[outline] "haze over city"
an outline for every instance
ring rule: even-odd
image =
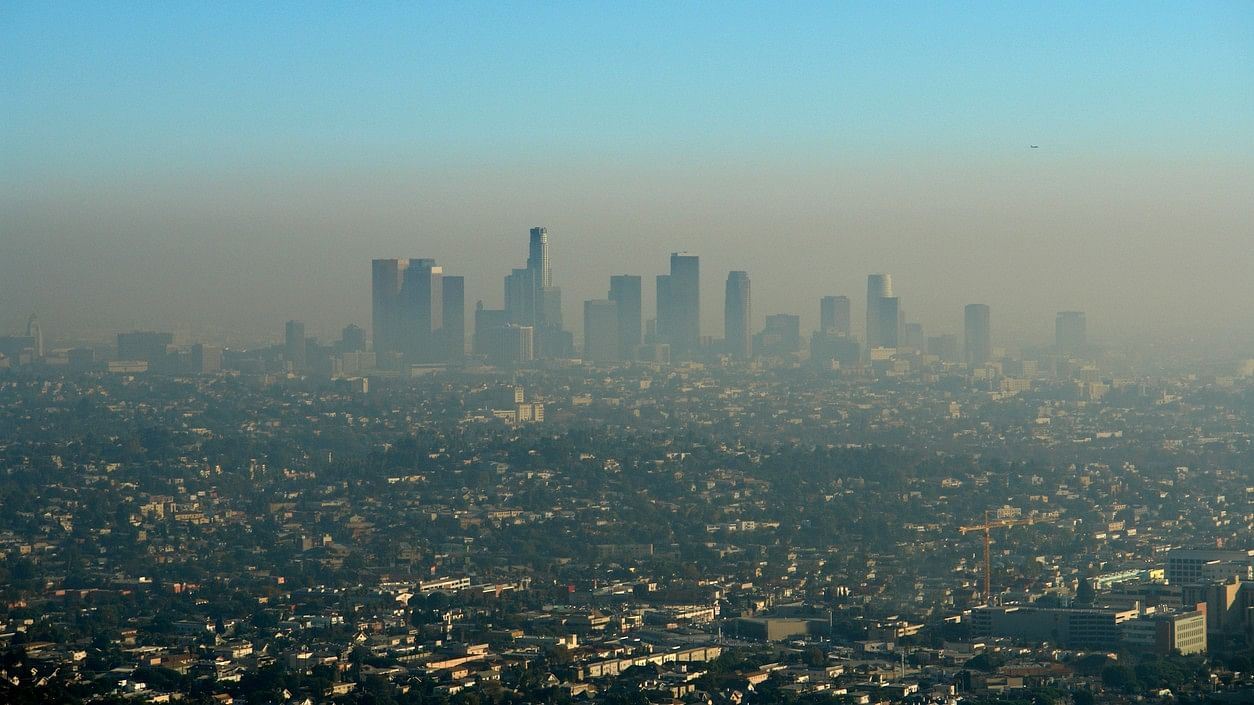
[[[1249,342],[1254,322],[1249,268],[1254,262],[1254,60],[1250,44],[1254,15],[1246,2],[1199,5],[1066,3],[1026,7],[985,3],[920,7],[802,4],[783,12],[759,6],[374,6],[359,8],[222,5],[147,7],[10,4],[1,9],[0,84],[0,325],[17,333],[31,312],[60,336],[168,326],[252,342],[279,337],[283,320],[298,318],[323,339],[370,318],[369,259],[425,256],[466,277],[466,305],[501,306],[501,278],[523,257],[528,227],[547,226],[569,328],[580,329],[582,301],[604,297],[609,275],[665,273],[669,252],[686,250],[702,256],[702,333],[719,335],[724,272],[748,270],[754,281],[753,331],[772,313],[800,313],[806,331],[817,325],[817,298],[840,293],[860,304],[867,272],[891,271],[908,316],[932,332],[961,333],[963,304],[990,302],[1000,344],[1041,344],[1052,339],[1054,311],[1085,309],[1094,339],[1118,342],[1183,337],[1220,345]]]
[[[0,1],[0,705],[1233,705],[1254,699],[1254,0],[1191,2],[440,2],[155,2],[8,0]]]

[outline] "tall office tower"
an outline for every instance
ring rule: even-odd
[[[438,332],[442,325],[443,306],[442,302],[443,286],[442,282],[443,272],[442,267],[436,265],[434,259],[421,258],[410,260],[405,273],[400,296],[401,302],[400,315],[402,351],[411,362],[434,362],[443,358],[443,351],[437,340]]]
[[[446,275],[442,279],[442,324],[440,337],[444,352],[444,359],[452,361],[463,359],[465,351],[465,284],[463,276]]]
[[[992,356],[990,317],[990,309],[988,305],[982,304],[968,304],[964,310],[964,338],[965,360],[968,365],[972,367],[983,365],[990,361]]]
[[[670,327],[669,338],[673,355],[690,357],[698,351],[700,343],[699,257],[685,253],[672,253],[670,263],[669,320]]]
[[[752,356],[751,317],[751,293],[749,275],[743,271],[731,271],[727,277],[725,299],[725,341],[728,351],[736,360],[747,360]]]
[[[548,240],[547,229],[542,227],[535,227],[530,229],[529,249],[527,268],[537,272],[536,286],[542,288],[553,287],[552,276],[548,247]]]
[[[900,347],[903,324],[899,298],[892,296],[887,297],[881,297],[876,300],[877,313],[875,331],[877,344],[871,347],[894,348]]]
[[[536,320],[536,296],[535,271],[529,268],[515,268],[506,276],[504,284],[504,298],[505,306],[510,322],[520,325],[533,325]]]
[[[403,352],[401,312],[401,293],[410,259],[373,259],[372,264],[372,331],[375,353],[382,354]]]
[[[34,341],[34,352],[36,357],[41,358],[45,355],[44,344],[44,339],[41,327],[38,321],[37,315],[32,313],[28,319],[26,329],[26,336],[30,338]]]
[[[362,352],[366,350],[366,335],[364,330],[355,324],[349,324],[342,329],[340,341],[337,347],[340,352]]]
[[[472,348],[475,354],[485,355],[489,354],[490,342],[493,330],[507,326],[510,322],[507,311],[503,309],[492,310],[486,309],[480,300],[476,306],[474,318],[474,339],[472,343]]]
[[[584,336],[583,359],[600,362],[617,360],[619,355],[618,324],[618,315],[617,304],[611,300],[589,300],[584,302]]]
[[[838,335],[851,336],[851,310],[849,297],[843,296],[824,296],[820,301],[820,325],[819,330],[823,332],[832,332]]]
[[[892,345],[886,345],[884,336],[891,332],[883,329],[882,322],[886,319],[881,310],[881,301],[893,297],[891,275],[884,273],[868,275],[867,288],[866,344],[868,348],[883,347],[896,347],[895,335],[896,323],[892,325],[894,341]]]
[[[672,317],[673,313],[671,275],[664,274],[656,276],[656,314],[652,333],[654,338],[651,342],[665,341],[669,340],[673,326]]]
[[[1056,314],[1056,347],[1060,353],[1074,355],[1082,353],[1087,347],[1087,326],[1085,313],[1080,311],[1063,311]]]
[[[755,336],[754,343],[755,353],[763,356],[788,355],[800,352],[801,348],[800,323],[800,316],[793,314],[773,314],[766,316],[764,328],[760,333]]]
[[[900,333],[899,346],[916,351],[920,351],[924,350],[926,344],[926,340],[922,324],[917,322],[904,323],[899,329]]]
[[[375,259],[372,263],[372,315],[374,350],[381,362],[390,356],[394,363],[402,357],[409,362],[436,362],[448,359],[449,346],[442,331],[445,312],[455,310],[457,301],[445,307],[443,300],[446,287],[452,294],[461,291],[460,300],[464,310],[464,289],[459,290],[457,282],[445,287],[443,269],[432,259]],[[464,346],[464,312],[458,318],[462,324]]]
[[[956,335],[950,334],[945,334],[927,338],[927,353],[938,357],[944,362],[958,362],[958,348]]]
[[[476,338],[476,345],[480,347],[491,363],[497,365],[514,365],[528,363],[534,358],[533,337],[534,329],[530,326],[520,326],[510,323],[504,325],[488,327]]]
[[[524,364],[530,362],[534,359],[534,329],[530,326],[521,326],[509,325],[504,328],[504,344],[499,351],[507,363],[514,364]]]
[[[199,343],[192,346],[189,358],[190,371],[195,374],[206,374],[221,371],[222,351],[220,347],[204,345]]]
[[[561,287],[542,287],[536,290],[536,325],[543,327],[561,330],[563,326],[561,299]]]
[[[826,331],[816,331],[811,335],[810,351],[811,363],[820,369],[831,369],[835,367],[854,367],[858,365],[861,359],[862,351],[860,343],[850,336],[837,333],[833,328]]]
[[[505,280],[505,306],[510,322],[516,325],[533,327],[533,351],[537,357],[557,357],[569,354],[573,349],[572,336],[563,330],[560,287],[554,287],[548,245],[548,237],[546,228],[537,227],[530,230],[530,234],[526,267],[512,270]]]
[[[70,369],[78,371],[90,370],[96,367],[96,352],[94,348],[86,347],[77,347],[67,351],[67,364]],[[193,348],[193,357],[195,354],[195,345]]]
[[[173,343],[173,334],[148,331],[133,331],[133,332],[117,334],[117,359],[122,360],[140,360],[155,364],[162,362],[167,354],[169,346]]]
[[[642,342],[642,280],[640,276],[630,275],[613,275],[610,280],[609,299],[615,302],[617,309],[617,329],[619,345],[619,359],[630,360],[634,358],[636,349]]]
[[[288,320],[285,326],[285,339],[283,355],[283,359],[293,371],[300,371],[306,369],[307,342],[305,336],[305,330],[303,322],[294,320]]]

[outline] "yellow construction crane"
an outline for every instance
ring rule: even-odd
[[[991,530],[995,528],[1002,528],[1040,523],[1048,520],[1044,517],[1034,516],[1018,519],[991,519],[989,511],[985,511],[984,522],[976,525],[958,527],[962,535],[974,532],[983,532],[984,564],[984,594],[985,604],[991,605],[991,560],[990,556]]]

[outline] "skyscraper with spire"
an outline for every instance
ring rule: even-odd
[[[563,330],[562,318],[561,289],[553,285],[547,228],[535,227],[530,229],[526,268],[512,270],[505,280],[505,310],[510,322],[516,325],[533,327],[535,331],[535,349],[537,357],[559,357],[572,353],[573,343],[570,334]]]

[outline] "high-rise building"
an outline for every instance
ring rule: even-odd
[[[520,326],[510,323],[505,325],[486,328],[476,343],[481,343],[488,360],[494,364],[506,366],[529,363],[534,357],[533,337],[534,329],[530,326]]]
[[[819,330],[823,332],[831,332],[838,335],[851,336],[851,309],[849,297],[843,296],[824,296],[820,301],[820,325]]]
[[[956,335],[950,334],[945,334],[927,338],[927,353],[938,357],[942,362],[958,362],[958,348]]]
[[[288,320],[285,325],[285,331],[283,359],[292,371],[302,371],[306,369],[307,363],[307,344],[303,322],[295,320]]]
[[[534,353],[538,357],[558,357],[570,354],[572,346],[570,334],[563,330],[560,288],[553,285],[547,229],[540,227],[530,229],[527,264],[525,268],[512,270],[505,280],[505,309],[512,324],[533,328]]]
[[[630,360],[634,358],[636,348],[642,343],[642,280],[640,276],[630,275],[614,275],[610,281],[609,299],[616,303],[617,309],[619,352],[619,359]]]
[[[373,259],[372,264],[372,332],[375,353],[402,353],[401,292],[410,259]]]
[[[810,348],[811,363],[820,369],[830,369],[838,365],[843,368],[848,367],[856,367],[860,362],[862,352],[860,344],[850,336],[840,334],[831,330],[825,331],[816,331],[812,334]]]
[[[1087,326],[1085,313],[1080,311],[1063,311],[1056,314],[1056,347],[1060,353],[1071,355],[1077,355],[1085,351],[1087,347]]]
[[[871,348],[896,348],[900,346],[901,342],[903,323],[903,318],[898,297],[890,296],[888,297],[881,297],[876,300],[877,315],[875,328],[876,344]]]
[[[685,253],[672,253],[670,260],[669,300],[668,335],[673,356],[690,357],[698,351],[700,343],[700,310],[699,257]],[[659,310],[659,321],[663,317]]]
[[[725,296],[725,342],[727,350],[736,360],[747,360],[752,356],[751,315],[751,299],[750,280],[746,271],[731,271],[727,277]]]
[[[442,304],[445,290],[443,269],[433,259],[416,258],[412,259],[375,259],[372,263],[372,321],[375,352],[383,359],[397,356],[409,362],[437,362],[447,359],[449,348],[442,330],[445,311],[450,308]],[[448,289],[455,293],[456,283]],[[464,312],[461,317],[464,331]]]
[[[476,306],[474,318],[474,338],[472,345],[474,353],[480,355],[489,355],[489,348],[494,329],[506,327],[510,322],[507,311],[503,309],[485,309],[483,304],[480,300]]]
[[[618,315],[617,304],[610,299],[584,301],[584,338],[583,359],[600,362],[617,360],[619,353],[618,326]]]
[[[31,338],[34,342],[34,351],[36,357],[41,358],[45,356],[44,342],[44,338],[41,327],[38,321],[37,315],[32,313],[28,319],[26,329],[26,336]]]
[[[551,265],[549,255],[547,229],[542,227],[532,227],[530,232],[527,268],[536,272],[536,287],[544,288],[553,287]]]
[[[529,325],[535,321],[535,293],[534,274],[533,270],[526,268],[515,268],[504,278],[504,308],[511,323]]]
[[[7,363],[11,365],[26,365],[33,364],[38,360],[36,339],[32,336],[0,336],[0,358],[8,358]]]
[[[800,352],[801,348],[800,323],[800,316],[792,314],[773,314],[766,316],[764,328],[754,339],[755,354],[766,356],[790,355]]]
[[[926,338],[922,324],[917,322],[908,322],[899,326],[899,343],[898,347],[916,351],[923,351],[926,345]],[[902,317],[904,320],[904,313]]]
[[[340,341],[336,347],[341,352],[362,352],[366,350],[366,335],[364,330],[355,324],[349,324],[342,329]]]
[[[117,334],[117,360],[132,361],[142,360],[154,365],[162,362],[167,355],[169,346],[173,343],[173,335],[169,333],[146,331],[135,331]]]
[[[666,274],[656,276],[656,316],[653,322],[653,339],[647,342],[669,341],[673,325],[671,318],[673,314],[671,276]]]
[[[410,260],[405,274],[401,292],[400,320],[402,328],[402,351],[410,362],[434,362],[443,359],[444,351],[438,341],[438,332],[442,325],[443,269],[432,259],[420,258]]]
[[[222,366],[222,348],[198,343],[192,346],[189,357],[189,363],[190,371],[194,374],[206,374],[220,371]]]
[[[88,347],[76,347],[67,351],[67,365],[71,370],[80,371],[95,369],[97,365],[96,352],[94,348]],[[193,348],[193,356],[195,352],[195,348]]]
[[[563,328],[561,287],[542,287],[537,289],[536,308],[536,321],[538,326],[560,330]]]
[[[885,347],[896,347],[896,323],[891,324],[892,331],[884,330],[883,322],[887,319],[882,310],[881,302],[889,298],[893,297],[891,275],[884,273],[868,275],[867,286],[866,344],[868,348]],[[892,345],[886,344],[886,335],[893,338]],[[893,316],[897,316],[895,306]]]
[[[990,361],[992,357],[990,318],[990,309],[988,305],[982,304],[968,304],[964,310],[964,340],[965,360],[968,365],[972,367],[983,365]]]
[[[465,284],[463,276],[446,275],[442,279],[442,312],[441,343],[445,350],[444,359],[452,361],[459,360],[465,355]]]

